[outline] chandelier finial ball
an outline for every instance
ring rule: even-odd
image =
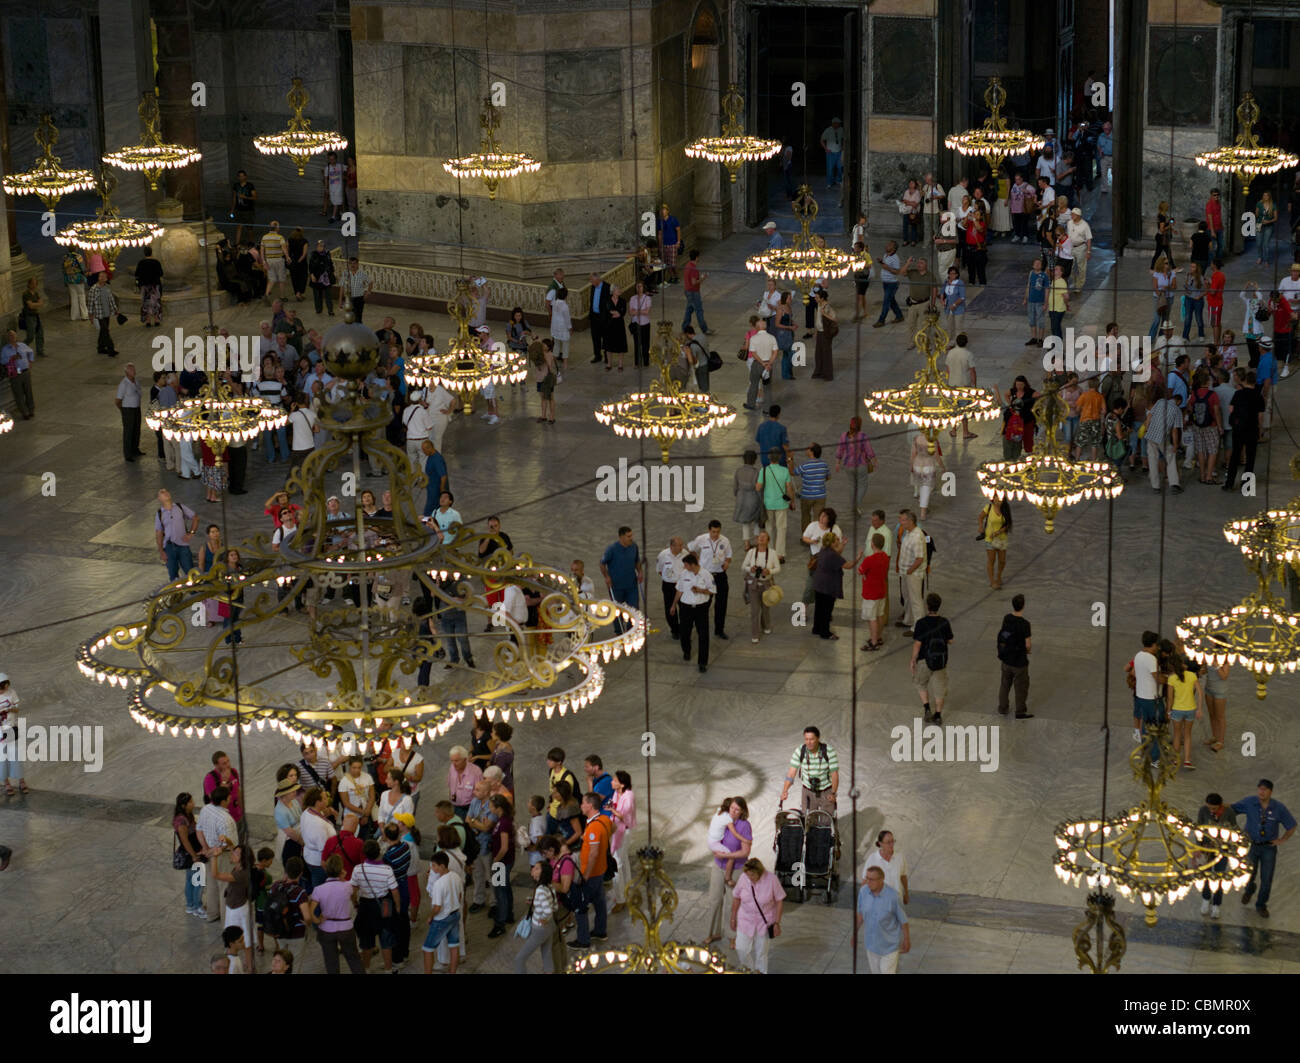
[[[361,323],[355,322],[352,310],[349,306],[344,313],[344,322],[331,327],[323,337],[325,350],[323,358],[328,372],[332,375],[344,379],[363,380],[377,367],[379,360],[379,338],[373,330]]]

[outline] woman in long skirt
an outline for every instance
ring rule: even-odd
[[[829,301],[829,293],[823,288],[817,292],[817,306],[815,322],[816,339],[813,378],[828,381],[833,380],[832,345],[834,336],[838,331],[837,316]]]

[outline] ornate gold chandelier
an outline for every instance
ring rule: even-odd
[[[670,321],[661,321],[657,328],[659,339],[650,349],[650,354],[659,367],[660,374],[647,391],[628,394],[622,398],[603,403],[595,412],[596,420],[623,437],[653,440],[659,446],[664,463],[668,463],[671,444],[682,439],[702,438],[715,428],[728,426],[736,419],[736,408],[716,401],[706,394],[687,390],[671,376],[671,367],[679,359],[681,348]]]
[[[865,397],[864,402],[871,417],[878,422],[888,424],[913,423],[925,433],[929,452],[934,453],[938,431],[960,425],[964,418],[989,421],[999,415],[999,408],[995,399],[987,389],[949,383],[946,372],[938,369],[938,359],[947,349],[948,335],[939,323],[939,312],[932,308],[926,314],[925,324],[915,335],[916,345],[926,359],[926,366],[917,372],[913,382],[906,387],[876,391]]]
[[[945,138],[945,146],[965,156],[982,156],[988,160],[991,170],[996,171],[1006,157],[1038,151],[1045,145],[1045,139],[1028,130],[1008,127],[1007,120],[1000,114],[1008,96],[998,76],[990,77],[983,99],[990,112],[982,127],[969,129],[963,132],[949,135]]]
[[[738,171],[744,163],[771,159],[781,151],[782,141],[757,137],[744,133],[743,124],[744,98],[733,82],[721,100],[724,117],[721,136],[700,138],[687,145],[684,151],[688,157],[705,159],[725,166],[729,174],[731,183],[736,183]]]
[[[1146,787],[1147,797],[1137,805],[1105,820],[1095,818],[1064,822],[1055,829],[1055,872],[1063,882],[1105,890],[1113,888],[1126,898],[1143,904],[1147,926],[1157,923],[1156,907],[1164,900],[1171,904],[1187,895],[1194,886],[1227,891],[1243,886],[1250,879],[1249,844],[1241,834],[1232,828],[1196,824],[1166,803],[1161,792],[1178,768],[1167,724],[1148,726],[1144,740],[1129,756],[1136,779]],[[1152,748],[1159,748],[1159,761],[1151,761]],[[1079,933],[1076,929],[1076,954],[1079,947]]]
[[[118,210],[110,201],[117,184],[116,177],[106,169],[102,169],[97,184],[101,200],[94,219],[77,222],[56,233],[54,240],[62,246],[74,246],[85,252],[101,254],[111,270],[122,248],[148,245],[163,234],[163,227],[151,222],[139,222],[132,218],[123,218]]]
[[[96,182],[93,172],[84,169],[64,170],[60,159],[52,151],[60,136],[50,114],[43,114],[33,138],[42,150],[31,170],[14,174],[6,174],[2,181],[4,192],[9,195],[21,195],[30,194],[38,196],[48,210],[53,211],[63,195],[93,188]]]
[[[1256,175],[1276,173],[1282,169],[1296,166],[1300,159],[1295,155],[1279,148],[1260,145],[1253,128],[1261,113],[1252,91],[1246,91],[1235,113],[1241,129],[1233,144],[1197,154],[1196,164],[1217,173],[1235,174],[1240,182],[1244,196]]]
[[[1034,452],[1014,461],[995,461],[982,463],[976,471],[982,493],[991,500],[1000,497],[1028,501],[1044,514],[1046,532],[1052,534],[1056,516],[1062,509],[1088,499],[1112,499],[1122,494],[1124,484],[1121,474],[1108,462],[1070,460],[1066,446],[1057,437],[1069,410],[1059,395],[1059,380],[1049,374],[1044,392],[1033,406],[1035,421],[1044,428],[1044,439]]]
[[[496,138],[496,131],[500,124],[500,111],[489,98],[484,100],[484,109],[480,116],[480,126],[483,131],[479,151],[457,158],[449,159],[443,163],[444,171],[457,178],[470,179],[482,179],[487,188],[490,200],[495,200],[500,182],[527,172],[536,172],[542,164],[523,152],[503,152]]]
[[[866,258],[855,253],[828,247],[823,237],[811,234],[811,226],[820,210],[809,186],[803,185],[792,204],[793,210],[800,223],[801,231],[793,239],[790,247],[772,248],[746,258],[745,266],[751,272],[763,272],[774,279],[789,281],[801,292],[805,303],[809,302],[814,284],[822,278],[839,279],[852,271],[866,269]]]
[[[259,398],[248,396],[235,396],[229,384],[213,373],[194,398],[185,399],[168,408],[152,407],[146,418],[146,425],[171,440],[186,441],[201,440],[209,445],[219,460],[229,446],[254,440],[264,431],[287,426],[289,414],[283,407],[273,406]]]
[[[274,548],[263,534],[239,546],[240,563],[227,569],[224,556],[204,575],[192,570],[148,599],[141,619],[103,631],[77,648],[77,664],[85,676],[128,688],[131,717],[151,732],[200,737],[269,727],[297,741],[309,736],[333,748],[356,740],[377,750],[386,739],[409,744],[439,735],[468,714],[537,719],[579,710],[599,697],[605,680],[600,661],[642,648],[646,623],[640,612],[612,602],[586,600],[568,576],[507,550],[501,538],[486,559],[478,551],[485,534],[461,525],[441,532],[418,517],[412,498],[424,480],[383,436],[392,413],[383,401],[364,397],[363,380],[377,365],[379,340],[371,330],[347,319],[325,335],[325,364],[346,387],[342,398],[321,408],[320,418],[334,436],[291,473],[286,490],[304,507],[299,527]],[[443,640],[419,629],[411,612],[397,603],[407,593],[428,601],[433,617],[447,607],[493,622],[493,649],[476,664],[440,668],[423,684],[401,680],[432,661]],[[338,470],[359,478],[365,459],[386,471],[394,500],[391,516],[330,517],[325,478]],[[474,579],[512,584],[537,600],[538,627],[525,627],[472,592]],[[253,430],[248,410],[211,426],[227,440]],[[227,619],[215,630],[200,622],[206,602],[215,600]],[[610,639],[602,629],[617,623],[626,629]]]
[[[285,130],[272,134],[263,134],[253,138],[254,147],[264,155],[289,155],[293,161],[299,176],[303,176],[307,165],[312,156],[333,151],[340,151],[348,147],[348,139],[337,132],[311,128],[311,120],[302,116],[310,97],[300,77],[293,77],[286,99],[293,112]]]
[[[10,415],[6,412],[0,410],[0,435],[7,433],[13,429],[15,423]]]
[[[183,145],[163,142],[159,130],[160,114],[157,92],[150,91],[143,94],[138,110],[144,129],[143,141],[139,144],[126,147],[103,156],[104,162],[125,170],[144,172],[151,190],[157,190],[159,177],[165,170],[182,168],[200,160],[201,152]]]
[[[721,952],[704,945],[662,940],[676,911],[678,896],[671,879],[662,868],[663,854],[658,848],[646,847],[637,852],[638,873],[627,891],[627,907],[632,920],[645,927],[645,942],[600,949],[574,960],[566,971],[572,974],[622,973],[635,974],[751,974],[755,972],[731,964]]]
[[[457,323],[458,331],[444,351],[410,355],[405,360],[405,376],[409,386],[422,387],[441,386],[464,401],[467,412],[472,412],[473,396],[486,387],[509,383],[519,383],[526,379],[528,370],[526,356],[499,343],[486,350],[469,331],[469,324],[474,314],[474,301],[468,280],[457,280],[455,297],[448,303],[447,313]]]
[[[1126,947],[1126,934],[1114,915],[1115,896],[1100,889],[1088,894],[1084,921],[1074,929],[1072,937],[1079,968],[1088,967],[1093,974],[1104,974],[1111,968],[1119,970]],[[1097,959],[1092,958],[1093,940],[1091,936],[1096,931]]]
[[[1300,513],[1291,509],[1270,511],[1250,519],[1228,522],[1224,527],[1225,537],[1244,552],[1248,570],[1257,577],[1258,590],[1225,612],[1184,617],[1175,627],[1189,657],[1212,668],[1226,663],[1241,665],[1255,674],[1257,699],[1266,698],[1268,680],[1278,674],[1294,674],[1300,665],[1300,617],[1290,612],[1285,600],[1271,589],[1274,578],[1284,582],[1287,564],[1294,564],[1298,555],[1294,536],[1300,523]]]

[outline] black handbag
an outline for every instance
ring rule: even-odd
[[[193,858],[187,850],[179,844],[179,835],[175,830],[173,833],[173,844],[172,865],[174,870],[189,870],[193,865]]]

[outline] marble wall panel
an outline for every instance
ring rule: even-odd
[[[657,127],[660,144],[665,147],[675,145],[684,140],[686,135],[685,114],[685,90],[681,83],[684,66],[685,37],[680,34],[658,43],[654,51],[654,71],[657,82],[656,98],[658,106]]]
[[[874,114],[929,116],[933,113],[935,104],[933,72],[934,64],[934,32],[932,19],[874,16],[871,21],[873,95],[872,108]]]
[[[546,72],[547,158],[555,162],[620,158],[624,140],[622,95],[623,75],[620,51],[609,49],[547,53],[545,67]],[[612,87],[606,92],[598,91],[605,86]]]
[[[51,73],[47,53],[47,38],[39,18],[10,16],[4,20],[5,51],[8,79],[8,101],[11,106],[16,103],[25,103],[37,106],[47,106],[51,97]]]
[[[356,151],[362,153],[394,153],[404,151],[406,142],[405,103],[408,98],[403,46],[386,43],[365,43],[354,46],[353,52],[356,75],[353,80]]]
[[[1211,130],[1177,130],[1176,153],[1171,172],[1169,152],[1169,129],[1145,129],[1142,174],[1142,229],[1145,237],[1151,238],[1160,201],[1169,201],[1176,223],[1188,218],[1201,219],[1209,191],[1213,187],[1236,190],[1236,180],[1213,174],[1195,165],[1193,158],[1197,152],[1212,149],[1217,143],[1217,135]],[[1186,243],[1175,243],[1175,260],[1180,263],[1186,254]],[[1252,209],[1262,185],[1257,185],[1248,200]],[[1241,204],[1240,197],[1235,195],[1228,204]],[[1238,205],[1238,213],[1247,207]]]
[[[521,249],[525,252],[556,253],[568,248],[621,250],[632,245],[634,217],[631,197],[618,196],[525,205],[522,216]]]
[[[1203,28],[1153,26],[1149,29],[1147,120],[1149,126],[1210,126],[1214,120],[1214,98],[1217,57],[1217,33]]]
[[[927,169],[933,166],[934,160],[930,155],[918,153],[907,153],[871,150],[869,154],[868,167],[869,195],[874,200],[884,200],[890,202],[899,197],[906,187],[909,178],[917,177]],[[891,208],[887,207],[882,208],[887,212]]]
[[[459,153],[464,154],[477,149],[480,137],[479,122],[484,87],[473,50],[457,49],[455,64],[451,49],[434,46],[412,45],[402,48],[402,71],[404,107],[404,150],[406,154],[445,159],[456,155],[458,146],[457,127],[459,123]],[[358,123],[361,108],[358,100]]]

